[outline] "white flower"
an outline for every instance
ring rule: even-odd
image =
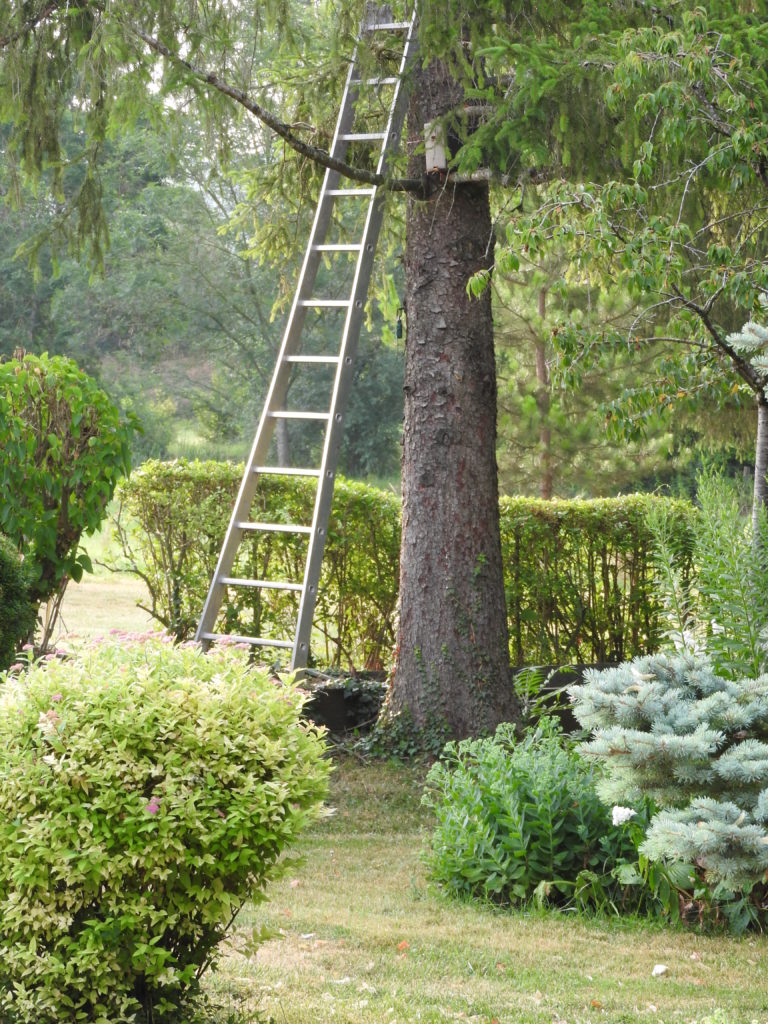
[[[630,820],[637,813],[630,808],[619,806],[614,806],[612,810],[612,822],[615,827],[623,824]]]

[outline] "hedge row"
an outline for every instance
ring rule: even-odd
[[[654,597],[650,539],[645,523],[649,508],[662,502],[672,506],[681,548],[686,548],[693,511],[691,505],[646,494],[613,499],[546,502],[523,498],[502,498],[501,522],[512,663],[521,664],[621,661],[657,649],[660,639],[660,610]],[[226,463],[176,461],[171,463],[147,462],[119,486],[117,528],[130,567],[144,578],[150,590],[152,615],[181,638],[192,634],[212,576],[241,476],[241,467]],[[336,484],[315,621],[313,656],[318,664],[376,668],[387,665],[395,638],[400,532],[400,501],[395,494],[341,479]],[[286,591],[230,589],[219,624],[222,631],[283,638],[292,637],[296,596]],[[299,534],[256,534],[241,546],[233,576],[301,581],[306,539]],[[262,477],[253,518],[264,521],[310,523],[316,482]]]

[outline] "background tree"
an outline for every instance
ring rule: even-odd
[[[70,360],[59,357],[35,357],[19,352],[18,358],[0,364],[0,481],[5,499],[0,507],[0,528],[24,558],[30,600],[36,606],[48,602],[40,645],[45,650],[69,579],[79,580],[91,567],[89,557],[79,547],[81,536],[94,532],[102,522],[119,477],[130,470],[129,451],[130,424],[121,421],[119,413],[103,391]]]

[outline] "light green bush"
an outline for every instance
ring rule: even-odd
[[[244,651],[221,650],[208,655],[155,641],[93,647],[71,661],[53,660],[30,670],[21,680],[6,680],[0,705],[0,1019],[39,1024],[86,1022],[158,1021],[194,996],[200,974],[216,957],[217,946],[246,899],[262,897],[266,883],[278,873],[280,855],[320,809],[329,770],[317,732],[299,721],[302,698],[291,686],[277,686],[249,668]]]

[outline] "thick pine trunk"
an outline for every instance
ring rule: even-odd
[[[757,403],[757,429],[754,474],[754,483],[752,517],[754,544],[759,546],[759,535],[758,530],[760,509],[768,510],[768,404],[761,395]]]
[[[507,623],[501,559],[496,460],[496,383],[490,288],[479,298],[470,298],[465,290],[469,277],[492,262],[492,232],[488,188],[485,184],[451,186],[450,181],[426,202],[410,200],[407,218],[406,275],[407,324],[404,431],[402,469],[403,505],[398,647],[390,700],[391,712],[407,711],[419,729],[445,729],[451,736],[462,737],[492,730],[499,721],[518,719],[519,709],[510,678]],[[423,125],[446,111],[461,97],[443,65],[433,65],[419,74],[409,113],[409,144],[412,152],[423,138]],[[424,172],[424,151],[412,157],[410,175]]]

